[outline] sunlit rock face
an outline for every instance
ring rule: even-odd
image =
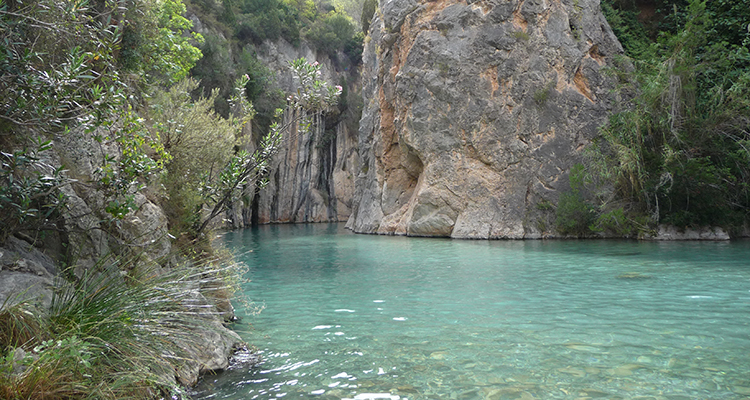
[[[568,171],[580,158],[582,148],[593,138],[616,102],[612,93],[616,80],[604,70],[615,68],[615,56],[622,54],[622,48],[603,17],[598,0],[436,0],[382,0],[372,23],[364,55],[363,85],[364,109],[359,132],[360,163],[356,181],[352,215],[346,225],[355,232],[423,236],[448,236],[456,238],[535,238],[555,234],[549,231],[559,193],[569,188]]]

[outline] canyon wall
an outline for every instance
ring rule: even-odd
[[[594,138],[616,101],[612,92],[617,80],[604,72],[617,66],[615,60],[624,51],[601,13],[599,0],[381,0],[366,41],[362,76],[364,107],[358,135],[359,160],[352,213],[347,225],[354,232],[422,236],[447,236],[457,238],[537,238],[554,235],[550,228],[560,191],[569,190],[568,172],[580,160],[582,148]]]
[[[332,85],[346,84],[348,94],[346,103],[339,107],[340,113],[328,114],[315,120],[311,128],[302,133],[297,127],[284,131],[282,147],[271,163],[271,171],[267,186],[255,194],[253,207],[244,209],[244,221],[247,226],[252,219],[255,223],[328,222],[346,221],[350,217],[354,187],[354,167],[358,162],[356,123],[359,116],[357,99],[360,85],[354,66],[349,65],[345,55],[339,54],[338,62],[325,55],[318,55],[305,44],[295,47],[280,39],[275,42],[267,42],[257,50],[258,57],[272,70],[276,73],[278,85],[286,92],[295,92],[295,82],[288,62],[303,57],[310,62],[317,61],[321,64],[322,79]],[[289,124],[296,116],[296,110],[286,110],[282,124]]]

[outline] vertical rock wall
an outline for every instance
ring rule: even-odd
[[[614,79],[603,74],[623,50],[603,17],[598,0],[382,0],[372,23],[364,54],[363,89],[364,108],[359,131],[360,168],[357,172],[353,211],[347,226],[356,232],[423,236],[448,236],[458,238],[536,238],[550,234],[542,221],[550,221],[550,204],[556,204],[560,191],[568,190],[568,170],[580,159],[580,150],[594,137],[613,106]]]
[[[294,129],[284,132],[282,148],[272,162],[268,185],[257,194],[255,211],[258,223],[269,223],[346,221],[351,213],[351,200],[353,196],[355,171],[358,159],[356,148],[356,133],[350,130],[345,118],[335,121],[326,121],[325,117],[314,119],[313,127],[304,133]],[[339,83],[342,76],[350,77],[349,71],[339,71],[329,57],[319,57],[304,45],[296,48],[280,40],[274,43],[267,42],[259,52],[259,57],[277,73],[279,85],[287,91],[293,90],[293,78],[288,66],[289,61],[303,57],[311,62],[316,60],[322,64],[323,79],[334,85]],[[359,81],[351,80],[348,85],[351,98],[358,91]],[[294,110],[287,110],[283,121],[288,122],[296,117]]]

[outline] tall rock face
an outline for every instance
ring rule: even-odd
[[[422,236],[448,236],[456,238],[537,238],[554,234],[548,230],[560,192],[569,189],[568,172],[580,159],[582,148],[593,138],[613,107],[615,78],[603,74],[623,50],[601,13],[599,0],[383,0],[372,22],[364,56],[363,87],[364,108],[359,133],[360,166],[357,177],[353,211],[347,226],[355,232]]]
[[[359,84],[351,72],[352,66],[339,65],[326,56],[318,56],[305,45],[294,47],[282,40],[275,42],[266,42],[258,52],[258,57],[276,73],[279,86],[288,92],[294,91],[294,81],[288,62],[303,57],[312,62],[317,60],[322,64],[322,79],[334,85],[346,83],[349,101],[340,115],[315,118],[310,129],[302,132],[295,127],[283,133],[282,147],[272,162],[267,186],[256,194],[253,210],[245,210],[245,223],[252,219],[257,223],[318,222],[332,222],[345,221],[350,217],[358,159],[356,129],[350,128],[356,124],[346,123],[359,117],[357,101]],[[284,116],[284,123],[289,123],[297,117],[295,110],[287,110]],[[251,217],[247,214],[252,211],[255,215]]]

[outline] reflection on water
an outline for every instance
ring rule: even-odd
[[[272,225],[225,235],[225,244],[241,253],[250,270],[245,290],[251,300],[266,307],[259,315],[247,315],[235,329],[263,353],[264,364],[252,370],[232,370],[206,378],[196,391],[196,399],[269,399],[273,398],[362,399],[741,399],[750,397],[750,335],[750,243],[662,243],[619,241],[468,241],[353,235],[338,225]]]

